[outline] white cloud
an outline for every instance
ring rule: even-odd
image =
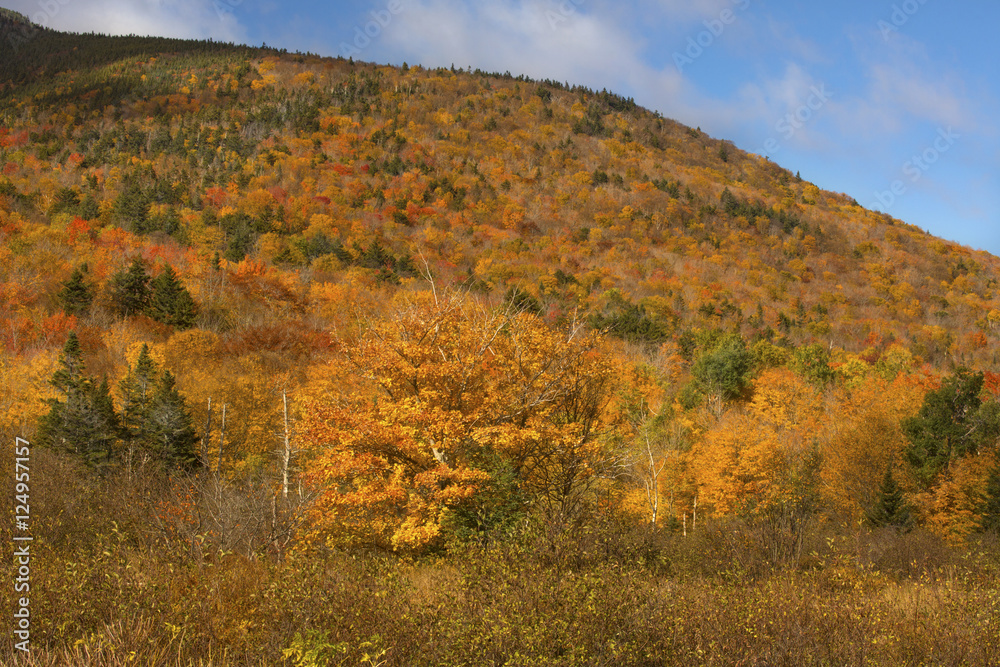
[[[212,38],[223,41],[246,42],[246,32],[240,22],[239,17],[243,0],[112,0],[8,0],[8,7],[24,14],[42,26],[59,30],[78,32],[92,32],[116,35],[130,34],[190,38]]]
[[[523,73],[538,79],[552,79],[623,92],[627,89],[677,93],[681,84],[681,77],[671,72],[658,72],[643,63],[640,53],[643,44],[597,7],[589,7],[584,0],[560,2],[540,0],[528,0],[518,3],[494,3],[470,4],[454,0],[409,0],[397,19],[385,30],[379,50],[397,54],[397,59],[406,59],[434,66],[454,64],[459,67],[471,66],[489,71],[509,71],[515,74]]]

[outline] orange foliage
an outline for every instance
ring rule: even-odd
[[[580,334],[569,336],[549,329],[535,317],[486,308],[453,297],[435,304],[427,294],[400,305],[401,312],[389,322],[373,322],[360,340],[346,349],[347,364],[335,364],[330,373],[343,379],[344,394],[334,401],[311,401],[305,409],[305,437],[314,458],[307,477],[321,492],[313,516],[316,535],[328,541],[366,544],[384,549],[419,550],[440,541],[449,510],[470,500],[491,475],[482,467],[492,455],[500,455],[512,466],[524,490],[532,493],[539,505],[566,519],[579,506],[607,462],[606,444],[598,437],[614,420],[606,410],[615,372],[609,360],[597,351],[597,340]]]

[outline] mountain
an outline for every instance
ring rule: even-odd
[[[989,661],[990,619],[967,616],[995,592],[995,546],[952,552],[997,524],[1000,419],[998,258],[932,236],[692,127],[679,124],[614,93],[498,73],[373,64],[215,42],[60,33],[0,11],[0,422],[7,442],[31,441],[32,557],[45,560],[45,580],[32,581],[33,636],[54,665],[138,655],[165,663],[243,655],[247,664],[352,662],[378,664],[500,664],[514,654],[531,663],[604,664],[611,650],[620,664],[726,664],[749,647],[772,662],[775,632],[793,663],[827,652],[837,663],[864,661],[871,637],[913,634],[912,613],[887,591],[902,577],[916,587],[958,581],[947,620],[908,642],[879,642],[885,663]],[[822,635],[783,624],[823,608]],[[980,653],[941,653],[960,631]],[[711,631],[715,649],[688,641]],[[606,618],[629,619],[608,636]],[[773,587],[768,572],[795,572]]]
[[[672,340],[693,329],[718,327],[800,344],[813,341],[855,352],[897,341],[934,366],[996,363],[989,345],[997,312],[997,258],[931,236],[898,220],[863,209],[845,195],[825,191],[768,161],[645,110],[611,93],[486,73],[387,67],[202,42],[41,32],[21,45],[1,69],[4,187],[25,219],[64,229],[80,211],[57,198],[97,203],[85,221],[95,233],[113,228],[187,245],[203,260],[217,251],[234,263],[249,255],[294,280],[367,275],[389,283],[418,276],[411,260],[423,254],[441,280],[497,292],[514,287],[534,297],[550,318],[581,310],[612,321],[637,306],[641,332],[621,332],[634,339]],[[365,255],[375,244],[387,257]],[[19,34],[5,18],[5,35]]]

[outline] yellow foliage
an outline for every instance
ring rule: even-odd
[[[608,444],[599,436],[615,422],[608,405],[617,373],[609,359],[598,351],[598,338],[577,333],[570,336],[548,329],[537,317],[479,305],[450,295],[439,302],[425,293],[397,303],[398,315],[387,321],[374,321],[358,341],[347,346],[344,358],[335,362],[329,372],[336,377],[355,376],[336,400],[311,400],[305,407],[304,437],[314,458],[307,477],[320,493],[313,516],[316,537],[331,543],[367,544],[403,551],[417,551],[437,542],[449,511],[470,500],[491,475],[482,466],[492,456],[502,457],[539,508],[552,512],[572,512],[585,498],[608,461]]]

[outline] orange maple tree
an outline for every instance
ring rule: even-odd
[[[455,295],[439,301],[428,294],[406,297],[394,318],[372,322],[331,370],[342,379],[342,393],[328,400],[314,400],[304,408],[303,438],[313,455],[306,477],[320,492],[313,515],[315,529],[324,539],[398,550],[417,550],[437,543],[443,536],[450,512],[475,501],[475,497],[501,469],[512,475],[517,491],[551,518],[567,519],[582,509],[598,481],[614,473],[615,458],[609,434],[617,424],[612,404],[617,375],[613,364],[600,349],[600,339],[575,328],[563,332],[549,328],[537,317],[517,311],[509,304],[491,307]]]

